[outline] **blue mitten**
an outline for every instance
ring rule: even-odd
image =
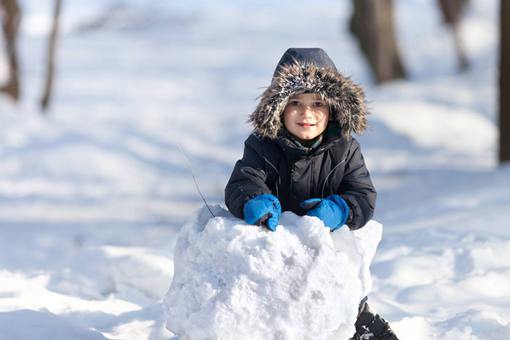
[[[263,194],[253,198],[246,202],[243,209],[244,219],[248,224],[259,225],[265,224],[270,231],[275,231],[281,214],[281,206],[278,198],[271,194]]]
[[[341,197],[339,195],[333,194],[324,199],[314,198],[303,201],[300,205],[302,209],[308,210],[306,215],[317,217],[323,221],[325,226],[330,228],[333,231],[343,226],[347,221],[349,214],[349,207],[345,200]]]

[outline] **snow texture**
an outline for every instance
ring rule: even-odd
[[[270,232],[265,228],[246,224],[217,205],[213,210],[215,217],[211,218],[209,211],[205,207],[192,220],[183,227],[177,241],[174,258],[175,273],[173,281],[165,300],[167,315],[167,328],[184,339],[324,339],[333,335],[337,338],[348,339],[354,332],[354,325],[360,300],[369,293],[371,286],[369,267],[382,234],[382,225],[372,220],[362,230],[352,232],[345,226],[332,234],[316,217],[300,217],[290,212],[283,213],[276,231]]]

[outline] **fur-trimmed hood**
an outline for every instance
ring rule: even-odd
[[[342,135],[349,136],[352,131],[359,134],[367,127],[367,115],[365,97],[362,89],[350,79],[337,71],[332,61],[322,49],[315,48],[311,49],[301,49],[293,48],[286,51],[276,68],[271,84],[261,95],[259,104],[250,116],[248,121],[253,125],[256,134],[273,139],[277,138],[283,130],[282,114],[290,97],[304,93],[317,93],[330,105],[330,120],[338,123],[342,130]]]

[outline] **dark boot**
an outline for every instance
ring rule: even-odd
[[[360,311],[357,320],[355,324],[356,332],[351,340],[399,340],[395,334],[390,327],[388,323],[379,315],[371,312],[368,305],[364,299],[360,306]]]

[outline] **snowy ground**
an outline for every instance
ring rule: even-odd
[[[369,73],[345,27],[349,11],[348,1],[325,0],[312,5],[309,1],[247,1],[243,3],[225,0],[212,4],[201,1],[178,2],[129,0],[124,7],[116,1],[65,2],[55,106],[46,118],[39,115],[35,106],[42,87],[44,52],[50,1],[25,0],[22,42],[23,100],[17,107],[0,97],[0,319],[1,339],[168,339],[160,304],[173,276],[173,249],[178,229],[201,204],[179,148],[180,143],[190,158],[203,191],[211,202],[221,202],[227,178],[250,130],[245,121],[263,87],[268,85],[275,63],[288,46],[323,46],[341,69],[366,87],[371,109],[371,130],[359,138],[379,193],[376,219],[384,225],[384,234],[372,267],[374,285],[370,304],[390,321],[402,339],[465,339],[510,338],[510,265],[502,259],[510,257],[510,166],[496,167],[496,90],[497,0],[473,0],[462,30],[473,68],[465,74],[456,73],[451,38],[438,23],[439,17],[430,0],[397,1],[399,37],[411,80],[373,88]],[[6,72],[0,58],[0,80]],[[107,9],[112,19],[103,21]]]

